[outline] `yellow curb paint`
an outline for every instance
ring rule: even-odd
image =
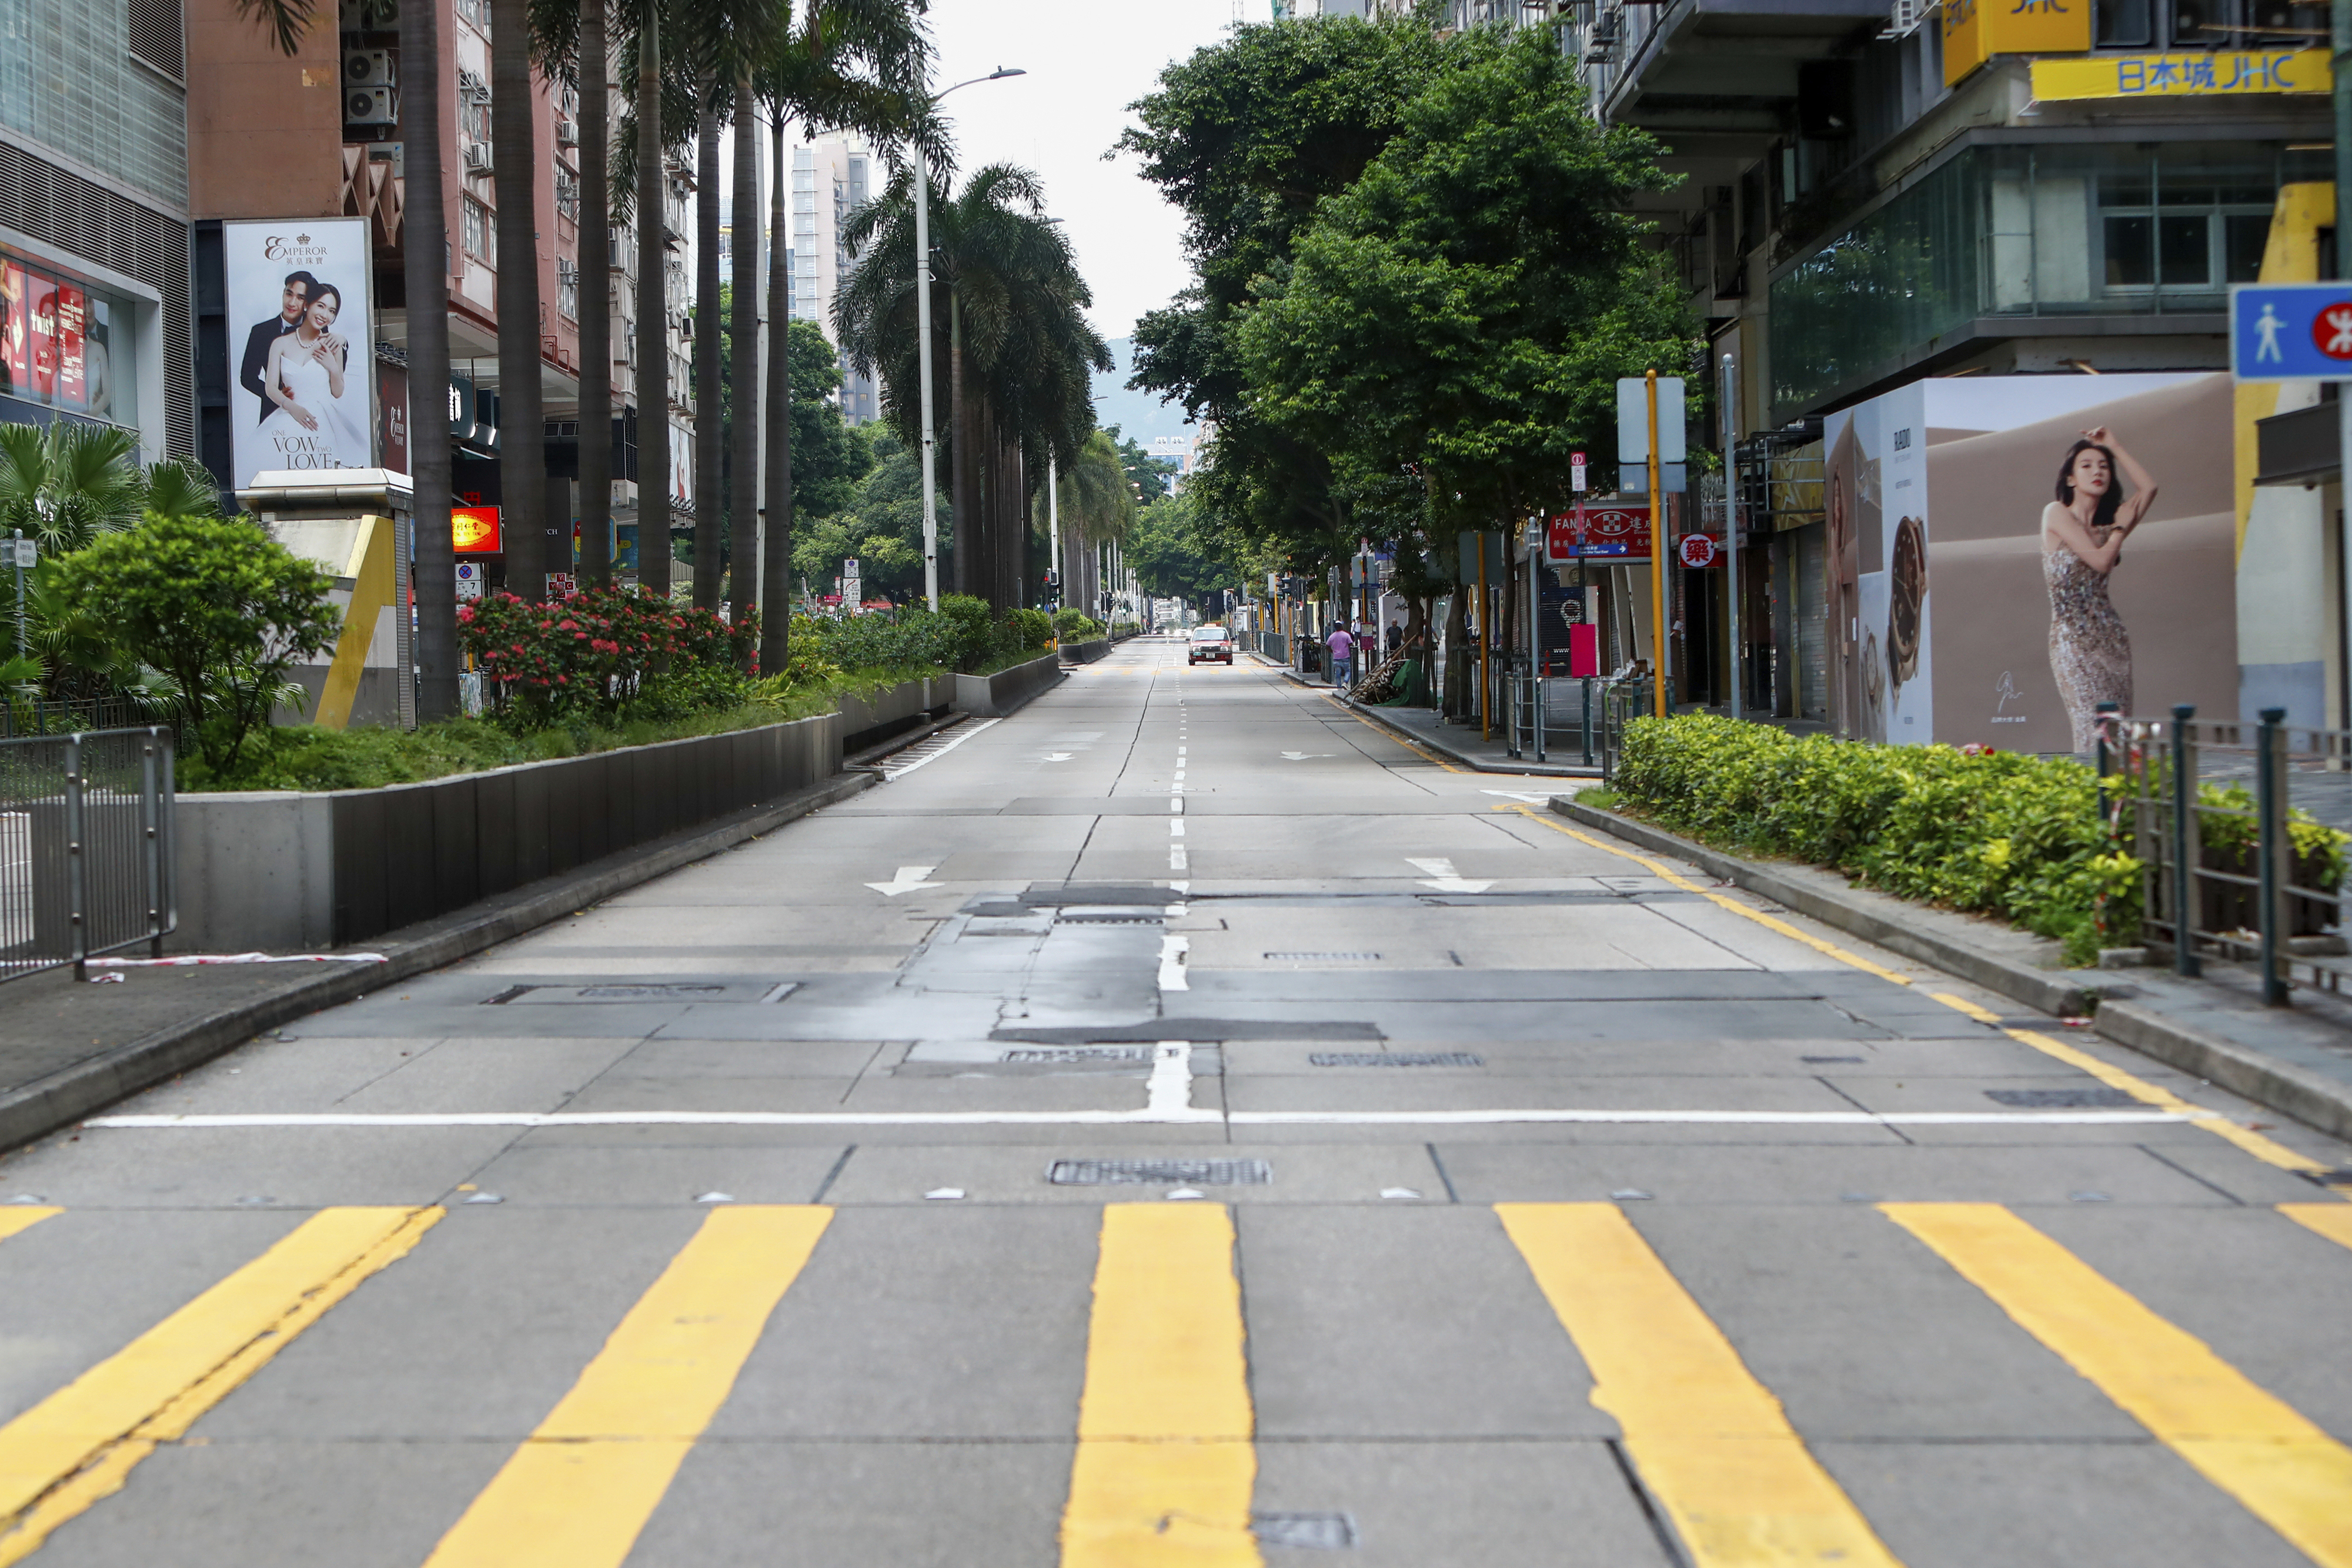
[[[1329,692],[1326,691],[1318,694],[1338,706],[1351,717],[1373,729],[1383,737],[1403,747],[1416,755],[1449,772],[1463,773],[1469,771],[1447,758],[1384,727],[1350,708]]]
[[[132,1469],[160,1444],[173,1441],[307,1328],[377,1271],[407,1253],[445,1212],[437,1207],[336,1207],[319,1212],[266,1251],[64,1388],[0,1428],[0,1564],[15,1563],[37,1552],[54,1530],[121,1488]]]
[[[2347,1249],[2352,1249],[2352,1209],[2333,1204],[2284,1204],[2278,1206],[2278,1213]]]
[[[1104,1209],[1071,1486],[1060,1532],[1062,1568],[1260,1568],[1263,1560],[1249,1524],[1256,1464],[1240,1292],[1234,1264],[1234,1231],[1227,1207],[1209,1203],[1114,1204]]]
[[[1999,1205],[1887,1203],[1877,1206],[1996,1302],[2011,1317],[2210,1481],[2324,1568],[2352,1568],[2352,1452],[2289,1406],[2248,1379],[2195,1337],[2154,1312],[2041,1231]]]
[[[52,1207],[12,1206],[0,1209],[0,1241],[18,1234],[43,1220],[62,1212],[60,1208]]]
[[[1842,1568],[1898,1568],[1898,1562],[1790,1425],[1779,1401],[1748,1369],[1737,1352],[1616,1206],[1594,1203],[1506,1203],[1495,1210],[1595,1379],[1591,1402],[1619,1422],[1627,1452],[1699,1568],[1761,1568],[1835,1562]]]
[[[1558,821],[1549,814],[1524,803],[1504,803],[1493,809],[1521,815],[1540,825],[1638,864],[1679,889],[1702,895],[1713,903],[1823,955],[1831,956],[1893,984],[1911,986],[1911,979],[1852,952],[1803,932],[1796,927],[1690,880],[1658,861],[1622,849]]]
[[[2319,1162],[2280,1145],[2216,1112],[2200,1106],[2124,1069],[2040,1031],[2003,1026],[1996,1014],[1961,998],[1946,993],[1928,993],[1931,998],[2001,1030],[2011,1038],[2080,1071],[2151,1106],[2190,1116],[2195,1126],[2223,1139],[2273,1167],[2302,1173],[2317,1173],[2326,1168]]]
[[[715,1209],[627,1313],[566,1395],[472,1502],[428,1558],[428,1568],[614,1568],[628,1556],[684,1459],[725,1400],[776,1306],[810,1258],[834,1211],[823,1206],[741,1206]]]

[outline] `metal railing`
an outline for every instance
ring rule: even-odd
[[[1594,743],[1604,784],[1613,781],[1615,771],[1622,763],[1625,729],[1633,720],[1651,716],[1654,700],[1652,676],[1596,679],[1598,710]]]
[[[2168,954],[2177,974],[2196,976],[2205,956],[2257,964],[2265,1002],[2284,1004],[2300,969],[2305,982],[2340,992],[2347,969],[2313,960],[2342,955],[2343,887],[2334,870],[2343,858],[2326,841],[2326,830],[2352,825],[2352,732],[2287,727],[2283,709],[2263,709],[2259,723],[2196,719],[2193,706],[2182,705],[2167,719],[2132,718],[2103,710],[2096,758],[2103,811],[2142,867],[2142,940]]]
[[[0,740],[26,736],[57,736],[79,731],[95,731],[132,727],[142,716],[129,697],[119,696],[52,701],[0,695]]]
[[[80,976],[88,958],[144,942],[161,957],[163,937],[175,928],[173,739],[169,727],[152,727],[0,740],[0,982],[71,963]]]

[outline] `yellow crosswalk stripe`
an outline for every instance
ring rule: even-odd
[[[1598,1203],[1506,1203],[1496,1210],[1594,1378],[1593,1405],[1618,1419],[1625,1447],[1643,1482],[1671,1519],[1697,1568],[1753,1568],[1835,1562],[1842,1568],[1900,1568],[1859,1511],[1792,1430],[1777,1398],[1751,1374],[1733,1347],[1616,1206]]]
[[[2278,1212],[2299,1224],[2348,1249],[2352,1249],[2352,1208],[2337,1204],[2284,1204],[2278,1206]]]
[[[445,1211],[436,1207],[336,1207],[314,1215],[267,1251],[189,1302],[105,1362],[0,1428],[0,1564],[15,1563],[37,1552],[54,1530],[121,1488],[132,1469],[160,1444],[173,1440],[366,1279],[408,1252]]]
[[[1878,1207],[1994,1301],[2005,1312],[2208,1479],[2324,1568],[2352,1568],[2352,1451],[2225,1362],[2205,1343],[2158,1315],[2044,1234],[1998,1204],[1888,1203]]]
[[[773,1310],[810,1258],[834,1211],[822,1206],[743,1206],[715,1209],[626,1315],[562,1399],[472,1502],[429,1557],[427,1568],[598,1568],[623,1563],[690,1450],[723,1403]]]
[[[1150,1568],[1167,1563],[1196,1568],[1258,1568],[1263,1561],[1249,1525],[1256,1464],[1239,1286],[1234,1269],[1234,1233],[1229,1212],[1222,1204],[1116,1204],[1105,1207],[1071,1486],[1061,1531],[1061,1568]]]
[[[22,1232],[41,1221],[63,1211],[54,1207],[12,1206],[0,1210],[0,1241]]]

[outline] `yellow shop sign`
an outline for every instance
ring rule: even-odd
[[[2329,52],[2321,48],[2296,50],[2135,54],[2100,54],[2079,58],[2034,60],[2032,65],[2032,89],[2036,99],[2050,100],[2245,93],[2327,93],[2333,85]]]
[[[2092,0],[1945,0],[1942,25],[1946,83],[1955,84],[1994,55],[2053,53],[2088,50],[2092,46]]]

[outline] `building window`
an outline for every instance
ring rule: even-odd
[[[578,263],[560,257],[557,262],[557,304],[560,313],[567,319],[578,321],[580,314],[580,276]]]
[[[580,202],[580,177],[559,165],[555,166],[553,181],[556,210],[559,215],[576,224],[579,220]]]
[[[494,229],[488,208],[480,202],[469,196],[462,199],[463,246],[467,255],[495,267],[497,261]]]
[[[133,302],[58,268],[0,249],[0,398],[13,398],[81,417],[135,428],[138,423],[136,308]]]

